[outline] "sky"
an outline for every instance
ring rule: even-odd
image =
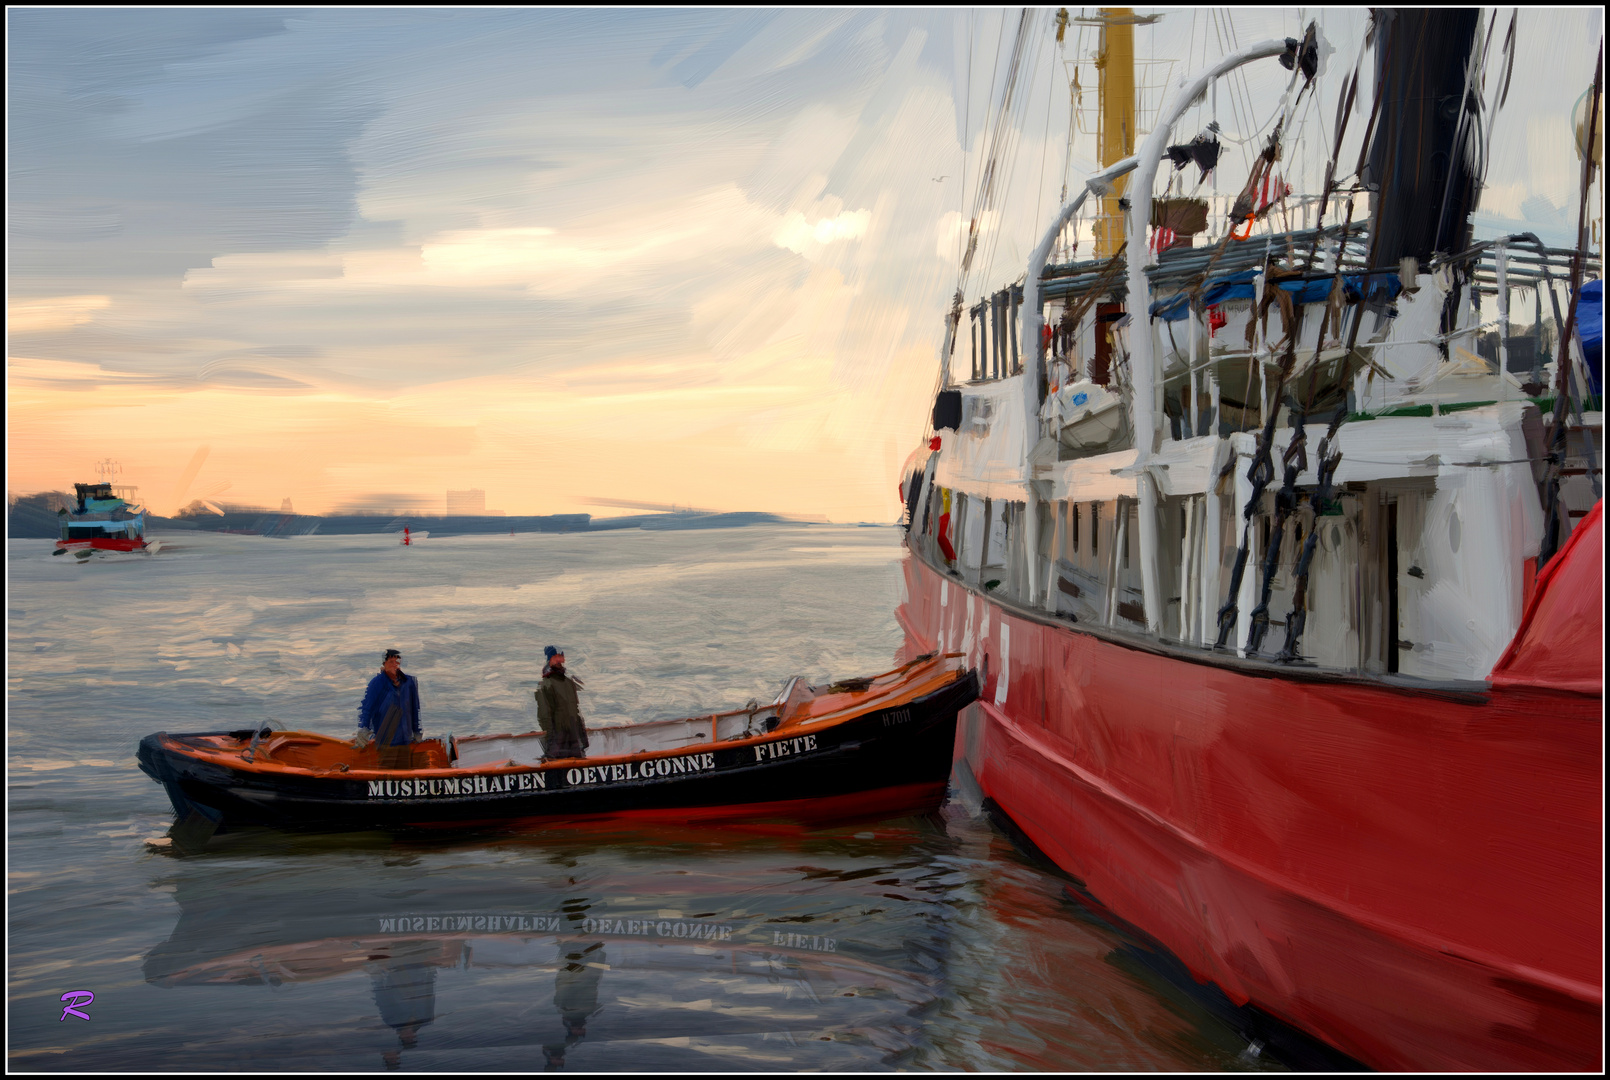
[[[7,9],[7,489],[14,493],[67,489],[110,457],[154,512],[169,513],[194,499],[322,513],[347,510],[442,512],[446,490],[484,489],[487,507],[513,514],[620,513],[631,503],[770,512],[849,522],[895,520],[900,466],[925,432],[959,254],[1023,9],[777,10]],[[1521,11],[1513,86],[1496,118],[1477,236],[1527,229],[1567,245],[1575,228],[1579,177],[1567,116],[1592,79],[1602,8]],[[1070,74],[1096,41],[1075,24],[1058,47],[1052,9],[1032,9],[999,169],[1006,178],[965,289],[969,301],[1016,278],[1062,194],[1095,166],[1094,136],[1070,121]],[[1158,92],[1238,42],[1293,36],[1316,17],[1331,48],[1287,174],[1316,190],[1335,123],[1337,89],[1360,55],[1364,9],[1140,9],[1162,17],[1136,30],[1136,51]],[[1267,60],[1188,113],[1175,133],[1184,140],[1215,116],[1227,135],[1217,190],[1232,194],[1289,75]],[[1341,157],[1354,157],[1367,113],[1353,115]],[[1495,56],[1514,9],[1499,8]]]

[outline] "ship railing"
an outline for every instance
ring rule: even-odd
[[[1349,229],[1345,244],[1338,245],[1343,229],[1330,227],[1232,243],[1216,262],[1208,249],[1176,249],[1166,252],[1146,272],[1157,305],[1176,306],[1189,294],[1200,297],[1204,285],[1225,280],[1265,264],[1273,271],[1306,270],[1295,277],[1283,276],[1288,287],[1298,281],[1323,281],[1339,274],[1353,280],[1414,273],[1422,267],[1382,266],[1365,270],[1369,239]],[[1501,261],[1506,290],[1545,288],[1568,283],[1573,250],[1543,246],[1535,237],[1516,235],[1474,244],[1460,252],[1432,260],[1422,268],[1428,273],[1454,267],[1465,283],[1473,282],[1480,300],[1493,309]],[[1469,324],[1425,340],[1391,340],[1370,343],[1368,353],[1456,343],[1483,357],[1495,371],[1501,366],[1513,373],[1535,370],[1545,376],[1553,370],[1552,346],[1540,339],[1552,332],[1541,318],[1516,321],[1519,306],[1508,296],[1498,297],[1496,318],[1491,310]],[[1070,266],[1047,267],[1041,286],[1048,298],[1071,298],[1096,287],[1104,262],[1094,260]],[[1261,350],[1219,347],[1188,364],[1193,403],[1208,391],[1196,383],[1197,376],[1261,355]],[[1221,432],[1219,407],[1214,403],[1207,422],[1192,409],[1170,417],[1166,431],[1177,441]],[[1589,255],[1583,262],[1588,273],[1600,273],[1600,259]],[[1054,435],[1055,416],[1043,420],[1042,435]],[[1244,416],[1234,427],[1243,430],[1262,421]],[[1358,317],[1358,297],[1349,296],[1353,319]],[[1114,299],[1127,299],[1121,286],[1111,290]],[[1069,358],[1052,355],[1047,361],[1071,363]],[[1327,336],[1346,340],[1345,332]]]
[[[1214,277],[1226,276],[1268,263],[1277,270],[1312,266],[1309,276],[1317,279],[1338,272],[1346,274],[1364,274],[1371,240],[1358,224],[1347,227],[1347,239],[1338,252],[1333,246],[1344,231],[1341,225],[1254,236],[1230,243],[1215,260],[1213,246],[1166,249],[1146,274],[1154,295],[1199,283],[1210,265]],[[1458,253],[1429,261],[1424,268],[1429,272],[1446,265],[1472,271],[1477,284],[1496,287],[1501,248],[1509,286],[1529,289],[1551,276],[1563,284],[1569,278],[1573,249],[1537,246],[1520,235],[1477,243]],[[1097,281],[1108,260],[1093,259],[1048,265],[1041,276],[1043,299],[1058,298],[1087,292]],[[1602,275],[1602,259],[1587,253],[1583,268],[1591,275]],[[1399,266],[1373,268],[1370,273],[1399,272]],[[1121,281],[1111,290],[1116,299],[1126,291]]]
[[[1215,279],[1268,264],[1277,269],[1288,269],[1310,265],[1310,254],[1319,246],[1320,256],[1311,260],[1313,277],[1322,277],[1339,271],[1345,274],[1364,273],[1370,243],[1362,228],[1349,226],[1345,243],[1341,243],[1342,225],[1254,237],[1241,241],[1231,241],[1215,259],[1216,245],[1208,247],[1174,248],[1163,252],[1156,265],[1147,268],[1147,278],[1154,295],[1200,283],[1210,268]],[[1072,264],[1048,265],[1041,276],[1041,293],[1045,299],[1080,295],[1095,285],[1108,261],[1094,259]],[[1128,291],[1121,280],[1111,289],[1115,299]]]
[[[1427,268],[1432,270],[1444,266],[1453,266],[1470,273],[1479,284],[1497,287],[1500,260],[1504,265],[1506,284],[1511,287],[1531,288],[1550,279],[1563,286],[1569,282],[1573,259],[1578,255],[1574,249],[1545,246],[1532,234],[1515,234],[1474,244],[1460,252],[1433,260]],[[1602,260],[1591,252],[1583,252],[1583,269],[1589,276],[1602,275]]]
[[[1328,201],[1315,194],[1292,194],[1272,202],[1252,226],[1251,235],[1234,242],[1247,243],[1313,232],[1319,229],[1334,233],[1341,231],[1343,193],[1333,192]],[[1159,196],[1159,199],[1182,198],[1206,204],[1206,229],[1194,235],[1211,247],[1217,245],[1227,231],[1244,227],[1245,220],[1231,217],[1239,193]],[[1068,265],[1074,263],[1081,236],[1090,226],[1089,220],[1072,220],[1064,226],[1052,248],[1051,264]],[[1348,225],[1350,235],[1363,233],[1366,222],[1355,217]],[[1326,205],[1325,217],[1331,224],[1313,221],[1322,202]],[[1187,245],[1183,250],[1204,250]]]

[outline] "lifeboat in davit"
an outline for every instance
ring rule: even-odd
[[[381,769],[374,744],[359,749],[345,739],[310,732],[256,729],[190,734],[155,733],[143,739],[136,754],[141,768],[166,789],[181,824],[336,829],[488,826],[625,815],[689,822],[768,819],[823,820],[912,811],[942,802],[950,772],[957,712],[978,697],[978,679],[958,654],[927,655],[883,674],[815,687],[793,678],[773,702],[705,716],[589,729],[591,756],[545,762],[540,732],[431,739],[416,744],[416,769]]]

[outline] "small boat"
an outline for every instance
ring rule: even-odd
[[[144,536],[144,508],[130,503],[116,494],[111,483],[83,484],[74,484],[77,497],[76,507],[59,510],[61,532],[52,555],[71,554],[81,561],[97,555],[140,553],[153,554],[162,546],[160,541],[148,543]]]
[[[700,717],[588,729],[591,754],[585,758],[544,761],[540,732],[426,739],[415,745],[418,769],[381,769],[376,747],[313,732],[254,729],[194,734],[155,733],[141,740],[137,755],[141,769],[166,788],[180,827],[205,830],[240,825],[325,829],[485,826],[602,815],[640,815],[685,821],[767,818],[826,819],[905,811],[942,800],[951,768],[957,712],[978,697],[978,678],[956,654],[928,654],[884,674],[814,687],[793,678],[773,702]]]

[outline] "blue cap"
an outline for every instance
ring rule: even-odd
[[[549,645],[544,648],[544,654],[546,659],[550,660],[556,655],[562,654],[562,651],[554,646]]]

